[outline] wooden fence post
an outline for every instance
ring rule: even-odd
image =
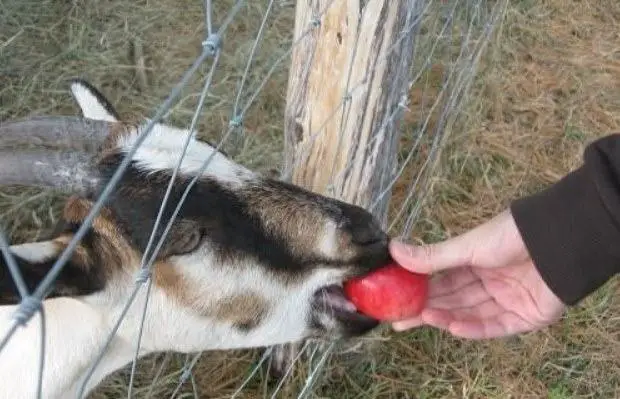
[[[287,92],[285,116],[285,148],[284,175],[294,183],[316,192],[340,199],[370,209],[379,193],[386,191],[385,197],[370,210],[386,225],[390,194],[387,188],[397,161],[399,136],[398,122],[402,108],[401,101],[407,98],[414,41],[411,31],[417,17],[414,11],[422,8],[419,0],[298,0],[296,7],[294,42]],[[284,369],[294,354],[298,345],[278,346],[271,362],[276,371]]]

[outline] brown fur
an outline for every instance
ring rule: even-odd
[[[78,244],[72,254],[70,259],[73,263],[82,267],[87,272],[92,266],[92,260],[91,256],[86,248],[79,244]],[[53,240],[54,243],[57,249],[56,256],[59,256],[65,249],[68,245],[73,236],[64,234],[58,237]]]
[[[191,282],[185,281],[181,275],[175,271],[174,265],[168,262],[159,262],[154,265],[153,280],[156,285],[161,288],[168,297],[178,302],[181,306],[192,309],[200,316],[212,318],[221,321],[231,323],[241,329],[248,330],[257,327],[266,316],[269,309],[269,303],[264,297],[255,293],[232,295],[215,304],[207,304],[199,293],[201,292],[200,287],[193,287]]]
[[[109,209],[103,208],[93,221],[92,227],[97,237],[93,245],[93,250],[101,261],[101,265],[106,271],[105,275],[109,279],[113,278],[118,272],[123,271],[129,274],[135,273],[140,265],[142,257],[120,230]],[[180,277],[174,270],[172,266],[162,263],[156,263],[153,268],[153,280],[155,284],[177,298],[182,297],[183,288]],[[66,221],[74,223],[81,223],[91,210],[93,203],[86,199],[74,196],[68,200],[63,215]],[[76,256],[80,257],[86,266],[86,260],[91,258],[86,249],[79,245],[76,250]],[[56,241],[65,246],[72,237],[66,236],[61,236]]]
[[[100,267],[104,267],[105,275],[109,278],[124,269],[127,273],[135,271],[128,269],[140,264],[140,257],[138,253],[131,245],[121,232],[110,210],[106,208],[102,208],[98,215],[93,220],[92,227],[97,237],[93,244],[95,255],[100,259],[101,263]],[[63,217],[67,222],[74,223],[81,223],[87,217],[93,205],[92,201],[76,196],[69,198],[64,209]]]
[[[218,320],[230,322],[238,328],[245,330],[256,328],[267,315],[269,309],[269,305],[266,299],[258,294],[253,293],[229,296],[217,304],[211,316]]]
[[[188,294],[190,287],[185,282],[180,274],[175,270],[175,266],[168,262],[156,262],[153,267],[153,274],[152,276],[154,284],[160,288],[170,298],[177,301],[181,305],[191,308],[193,306]]]
[[[289,247],[299,255],[311,254],[320,244],[319,240],[322,239],[326,219],[325,210],[317,206],[318,199],[308,198],[308,194],[300,192],[299,196],[270,187],[266,186],[253,188],[247,194],[246,198],[252,209],[256,211],[264,222],[282,237],[286,237]],[[336,244],[337,258],[344,260],[351,259],[358,255],[352,248],[358,248],[351,245],[351,236],[339,230],[335,236]]]
[[[137,129],[139,125],[138,123],[120,122],[110,124],[110,129],[108,134],[106,138],[103,143],[101,150],[99,154],[99,160],[103,159],[109,155],[117,152],[118,148],[117,144],[122,137],[128,134],[133,130]]]
[[[325,225],[325,216],[315,204],[307,203],[301,198],[293,198],[287,193],[266,187],[252,189],[246,194],[246,199],[251,208],[255,211],[271,231],[282,237],[292,238],[289,248],[297,254],[305,254],[312,253],[317,244]]]

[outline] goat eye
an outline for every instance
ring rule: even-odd
[[[168,236],[168,244],[166,248],[166,253],[169,255],[181,255],[196,250],[202,241],[206,231],[204,227],[193,221],[185,220],[179,220],[170,232]]]
[[[192,240],[194,245],[193,246],[192,250],[196,249],[199,246],[203,239],[206,233],[205,227],[201,227],[197,229],[192,233],[193,235]]]

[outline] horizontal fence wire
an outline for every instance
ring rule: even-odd
[[[506,1],[462,0],[451,2],[420,0],[408,12],[406,26],[380,60],[358,81],[351,81],[352,70],[348,70],[341,100],[322,124],[312,131],[305,150],[301,150],[290,170],[283,171],[282,180],[291,180],[292,170],[307,162],[311,144],[325,132],[326,126],[341,112],[337,149],[342,145],[342,134],[351,99],[363,94],[367,83],[381,63],[391,58],[402,40],[414,40],[414,54],[407,85],[389,93],[386,103],[396,104],[384,117],[378,129],[384,130],[399,123],[406,113],[417,113],[418,127],[414,131],[406,132],[413,140],[400,158],[396,169],[382,168],[381,189],[375,193],[370,210],[374,211],[389,197],[395,186],[415,162],[419,169],[407,186],[404,197],[385,228],[391,233],[398,228],[401,236],[410,235],[419,214],[447,135],[455,121],[471,87],[481,55],[503,13]],[[185,200],[203,172],[207,169],[215,153],[205,159],[194,178],[190,180],[172,214],[160,234],[160,226],[181,166],[192,142],[197,136],[197,128],[223,52],[226,48],[225,34],[247,2],[235,1],[216,31],[213,5],[210,0],[203,0],[205,33],[201,52],[141,131],[134,145],[127,153],[82,224],[43,280],[31,293],[26,286],[4,235],[0,233],[0,247],[9,271],[18,290],[21,301],[7,334],[0,338],[0,362],[3,349],[10,344],[11,337],[39,311],[41,325],[41,352],[39,366],[37,397],[42,397],[41,387],[44,373],[46,337],[44,311],[41,305],[49,290],[123,176],[133,156],[157,124],[169,113],[183,90],[197,74],[203,64],[210,62],[179,159],[174,168],[136,275],[135,285],[95,361],[90,365],[80,386],[79,398],[84,397],[89,382],[106,354],[128,311],[146,284],[146,289],[127,389],[127,398],[135,397],[134,387],[152,284],[151,269]],[[280,56],[276,57],[243,101],[244,90],[249,83],[254,61],[277,4],[286,2],[268,1],[237,87],[228,124],[221,132],[216,149],[220,150],[230,139],[237,145],[243,137],[244,119],[274,74],[300,43],[321,26],[324,16],[336,0],[327,1],[302,33]],[[276,398],[305,353],[309,359],[305,376],[295,395],[300,398],[309,396],[338,346],[339,342],[319,343],[306,341],[296,351],[284,377],[266,397]],[[201,352],[185,356],[185,363],[178,372],[178,380],[170,394],[171,399],[178,396],[186,383],[191,382],[191,395],[199,398],[199,391],[192,371],[202,357]],[[429,88],[427,72],[436,60],[439,52],[447,65],[439,90],[431,96],[426,92]],[[273,353],[273,348],[267,348],[249,373],[232,393],[230,397],[240,397]],[[152,397],[170,359],[167,353],[144,397]],[[410,108],[410,89],[423,86],[423,93],[417,112]],[[421,37],[422,26],[428,29],[427,35],[435,35],[435,39],[425,44]],[[330,186],[340,179],[333,162]],[[421,159],[421,145],[425,142],[431,147]],[[359,31],[352,52],[352,58],[357,54]],[[345,173],[351,167],[350,158],[341,173]],[[339,195],[332,189],[331,195]],[[433,130],[429,128],[433,119]]]

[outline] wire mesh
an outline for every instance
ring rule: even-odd
[[[190,181],[170,220],[162,229],[162,215],[192,138],[197,138],[202,114],[207,106],[222,105],[228,109],[228,119],[219,132],[217,148],[226,148],[238,161],[249,163],[254,154],[246,148],[253,139],[244,132],[248,116],[255,117],[274,101],[283,107],[282,97],[258,102],[275,76],[286,76],[288,58],[297,45],[321,25],[323,16],[338,0],[327,1],[297,40],[293,41],[288,31],[276,45],[260,52],[270,30],[292,29],[294,2],[272,0],[260,2],[230,1],[215,5],[208,0],[200,4],[203,10],[201,50],[159,107],[95,204],[81,227],[40,285],[30,292],[25,285],[4,236],[0,234],[0,247],[22,300],[7,335],[0,338],[0,362],[3,348],[10,343],[11,336],[38,311],[44,327],[44,313],[40,303],[122,176],[133,155],[157,122],[174,116],[175,107],[188,100],[180,96],[204,70],[196,105],[192,109],[185,145],[174,170],[143,256],[135,285],[105,345],[94,363],[90,364],[81,385],[79,397],[84,397],[86,384],[95,372],[123,321],[127,311],[146,285],[146,292],[141,321],[135,341],[133,362],[123,372],[127,376],[123,394],[129,397],[204,397],[193,371],[207,354],[200,353],[183,355],[165,353],[162,358],[150,357],[153,370],[151,379],[139,365],[144,319],[148,309],[151,287],[150,270],[178,212],[197,179]],[[459,121],[460,113],[475,76],[476,67],[485,47],[502,16],[505,1],[461,0],[450,2],[435,0],[418,0],[408,12],[406,28],[398,34],[398,40],[413,40],[413,54],[407,86],[389,93],[386,103],[397,103],[382,121],[381,126],[394,125],[406,116],[414,122],[407,125],[398,144],[398,164],[396,170],[383,167],[381,189],[374,194],[371,210],[385,208],[386,228],[391,235],[410,236],[423,205],[446,137]],[[248,350],[245,357],[239,355],[234,374],[218,392],[226,392],[225,397],[306,397],[321,390],[320,377],[334,367],[339,354],[362,351],[358,343],[318,342],[305,341],[299,348],[290,349],[293,356],[281,381],[270,383],[264,367],[275,348],[264,351]],[[351,99],[363,92],[366,80],[351,81],[349,72],[341,103],[336,106],[345,116]],[[248,51],[231,48],[226,41],[242,30],[253,31]],[[240,73],[228,76],[220,64],[226,53],[240,52],[242,60],[236,63]],[[224,94],[215,94],[213,86],[218,79],[236,81],[234,95],[223,101]],[[45,367],[45,329],[41,328],[39,369],[38,396]],[[258,16],[252,24],[240,17],[244,12]],[[314,139],[325,132],[323,124],[311,132]],[[9,49],[19,30],[1,45]],[[301,153],[292,169],[307,161],[307,157]],[[282,123],[277,120],[269,120],[265,128]],[[201,166],[204,171],[212,160],[209,156]],[[291,179],[291,170],[284,170],[283,179]],[[335,109],[326,119],[325,125],[339,111]],[[394,198],[394,188],[400,184],[399,196]],[[334,171],[331,182],[339,179]],[[359,44],[356,38],[353,54]],[[393,196],[389,209],[385,206]],[[393,54],[389,48],[386,58]],[[331,192],[335,197],[342,193]]]

